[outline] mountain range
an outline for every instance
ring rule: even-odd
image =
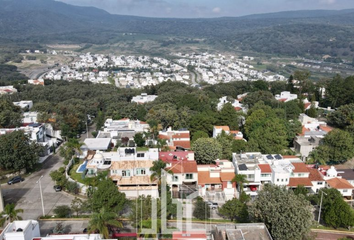
[[[329,54],[342,56],[352,55],[354,50],[354,9],[341,10],[337,11],[323,10],[281,12],[277,13],[251,15],[240,17],[229,17],[206,19],[149,18],[132,16],[114,15],[98,8],[73,6],[65,3],[52,0],[0,0],[0,42],[7,40],[23,42],[47,43],[51,42],[106,43],[116,35],[126,32],[159,35],[207,38],[212,42],[218,41],[232,46],[236,45],[245,50],[251,50],[269,53],[301,55],[313,49],[316,54]]]

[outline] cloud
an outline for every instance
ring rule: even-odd
[[[213,14],[214,13],[218,13],[217,14],[221,12],[221,9],[218,7],[216,7],[212,9]]]

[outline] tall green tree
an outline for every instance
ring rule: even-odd
[[[354,156],[354,151],[353,147],[352,147],[354,143],[353,139],[349,133],[345,131],[339,129],[335,129],[330,132],[325,136],[323,140],[323,144],[321,145],[312,152],[310,156],[317,162],[322,163],[343,163],[350,159]]]
[[[145,140],[142,133],[136,133],[134,136],[134,141],[138,147],[143,147],[145,144]]]
[[[116,227],[120,228],[124,226],[122,224],[121,222],[117,220],[117,216],[116,213],[109,211],[106,210],[106,207],[104,207],[98,212],[96,212],[92,214],[89,222],[88,230],[93,233],[98,232],[103,235],[104,239],[109,239],[110,237],[109,232],[110,234],[110,227]]]
[[[264,222],[275,240],[282,239],[302,240],[305,236],[309,234],[313,216],[310,204],[303,195],[296,195],[291,191],[285,189],[285,188],[274,185],[265,185],[263,189],[259,192],[257,197],[252,204],[249,211],[254,221],[259,221]]]
[[[28,136],[22,131],[14,131],[14,132],[3,135],[0,136],[0,168],[8,170],[14,170],[19,171],[26,168],[26,171],[30,171],[34,169],[37,163],[39,158],[39,154],[42,148],[37,144],[30,140]]]
[[[200,138],[193,143],[192,148],[195,154],[195,158],[198,164],[209,164],[214,162],[222,157],[222,147],[218,142],[216,139],[210,138]]]
[[[217,125],[224,126],[228,126],[231,128],[229,129],[237,130],[239,127],[239,115],[232,105],[230,104],[232,103],[226,103],[221,110],[218,115],[218,120]]]
[[[22,217],[19,216],[19,213],[23,213],[23,209],[16,209],[16,207],[14,203],[10,203],[12,204],[7,204],[4,209],[4,211],[0,213],[1,218],[0,219],[0,226],[4,226],[6,224],[4,223],[9,223],[14,221],[17,220],[22,220]]]
[[[228,200],[219,210],[219,213],[226,218],[231,220],[232,221],[236,220],[239,222],[247,222],[248,220],[248,213],[247,206],[246,204],[241,202],[239,199],[233,198],[232,200]]]
[[[127,203],[127,198],[126,200],[125,194],[118,191],[118,187],[115,185],[111,179],[104,179],[100,181],[99,181],[97,185],[97,189],[95,190],[94,191],[90,199],[89,198],[89,203],[91,207],[94,212],[99,212],[104,207],[112,211],[117,213],[121,212]]]
[[[224,131],[221,131],[223,132],[216,137],[217,142],[221,145],[222,149],[222,157],[223,159],[227,159],[231,160],[232,158],[232,150],[233,136],[228,134]]]
[[[196,218],[201,220],[205,220],[210,218],[210,207],[204,202],[203,198],[199,197],[197,197],[195,202],[194,205],[193,216]]]
[[[17,127],[21,126],[21,119],[22,121],[21,113],[21,109],[8,100],[4,99],[0,99],[0,128],[13,127]]]

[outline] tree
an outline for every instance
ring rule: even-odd
[[[221,134],[219,134],[216,138],[217,142],[221,145],[222,149],[222,157],[223,159],[227,159],[231,160],[232,158],[232,144],[233,140],[234,140],[232,135],[228,134],[226,134],[224,130],[223,130]]]
[[[240,192],[241,195],[243,191],[243,184],[249,182],[247,181],[247,177],[246,175],[238,174],[234,176],[232,180],[232,182],[236,182]]]
[[[243,99],[243,103],[250,108],[252,108],[257,102],[262,101],[267,105],[271,105],[272,103],[276,101],[274,97],[271,92],[267,91],[255,91],[257,92],[250,93]]]
[[[61,218],[66,218],[70,216],[71,216],[71,208],[69,206],[65,205],[59,205],[58,207],[57,205],[53,211],[56,215],[56,217]]]
[[[246,204],[241,202],[239,199],[233,198],[232,200],[228,200],[219,210],[219,213],[226,218],[231,220],[232,221],[236,220],[239,222],[247,222],[248,220],[248,215],[247,206]]]
[[[340,106],[337,110],[333,112],[328,115],[328,123],[339,128],[343,128],[342,129],[353,124],[354,124],[354,103],[346,105],[344,105]]]
[[[325,136],[323,140],[323,144],[317,148],[311,153],[311,157],[317,162],[322,163],[343,163],[350,159],[354,156],[354,149],[352,148],[353,144],[353,139],[349,133],[345,131],[338,129],[334,129]]]
[[[354,224],[354,210],[341,198],[335,198],[332,204],[331,205],[327,205],[323,215],[324,222],[328,225],[335,228],[341,227],[348,228],[352,227]]]
[[[314,105],[312,103],[311,106],[309,110],[308,109],[306,114],[310,117],[315,118],[319,115],[318,114],[317,111]]]
[[[192,138],[191,142],[192,140],[192,143],[196,141],[197,139],[202,138],[206,138],[210,137],[208,135],[208,133],[198,130],[200,131],[196,131],[193,135]]]
[[[167,165],[166,163],[159,159],[158,161],[154,161],[152,167],[150,167],[150,170],[152,173],[150,177],[151,181],[158,181],[158,183],[159,187],[161,183],[162,171],[165,170],[165,169]]]
[[[28,136],[22,131],[14,131],[14,132],[3,135],[0,136],[0,168],[8,170],[14,170],[19,171],[26,168],[26,171],[30,171],[34,169],[38,161],[39,155],[41,149],[39,145],[30,140]]]
[[[265,154],[266,153],[281,153],[287,148],[288,144],[287,138],[288,140],[287,130],[282,120],[275,118],[273,119],[268,119],[261,123],[260,126],[255,129],[248,135],[249,141],[248,143],[251,151],[260,151]]]
[[[302,185],[298,185],[297,188],[296,188],[293,190],[295,195],[297,195],[301,194],[305,196],[307,196],[308,192],[308,189]]]
[[[6,205],[3,212],[1,212],[0,217],[0,226],[4,226],[6,222],[7,223],[12,222],[16,220],[22,220],[22,219],[19,215],[19,213],[23,213],[23,209],[18,209],[14,208],[16,207],[14,203],[12,203]]]
[[[203,198],[197,196],[196,201],[194,204],[193,216],[198,219],[203,220],[209,219],[210,217],[210,207],[204,202]]]
[[[101,111],[99,111],[97,116],[96,119],[96,131],[102,130],[100,129],[104,126],[105,118],[104,113]]]
[[[127,202],[125,195],[125,194],[118,191],[118,187],[114,184],[112,180],[108,179],[105,179],[98,182],[97,189],[93,192],[92,196],[89,200],[91,207],[94,212],[98,212],[104,207],[105,207],[111,211],[116,212],[121,212],[125,206]]]
[[[121,222],[116,219],[117,215],[113,212],[107,211],[105,206],[100,211],[92,214],[91,217],[88,228],[89,232],[93,233],[98,232],[103,235],[104,239],[108,239],[110,238],[109,234],[110,230],[109,232],[110,227],[117,227],[121,228],[123,226]]]
[[[192,148],[195,154],[195,158],[198,164],[208,164],[213,163],[216,159],[220,159],[222,156],[222,146],[218,143],[216,139],[208,138],[200,138],[193,143]]]
[[[209,136],[211,136],[213,127],[216,122],[216,120],[215,113],[211,111],[207,111],[209,112],[205,112],[199,113],[193,116],[192,117],[190,121],[190,129],[192,133],[192,135],[198,131],[202,131],[208,133]]]
[[[221,110],[218,115],[218,120],[217,124],[221,126],[229,126],[231,129],[236,130],[239,128],[239,115],[232,105],[230,104],[232,103],[226,103]]]
[[[82,211],[84,204],[84,203],[80,198],[76,197],[72,200],[71,205],[71,209],[75,212],[77,217],[78,217],[80,212],[82,212]]]
[[[21,122],[22,118],[21,115],[21,111],[20,107],[15,106],[13,103],[8,100],[4,99],[1,99],[0,102],[0,128],[17,127],[21,126]]]
[[[309,233],[313,217],[310,204],[304,197],[303,195],[296,195],[291,191],[287,190],[283,187],[267,184],[258,194],[249,210],[250,214],[254,221],[259,221],[264,222],[274,239],[286,239],[301,240]]]
[[[60,167],[58,170],[52,171],[50,172],[50,176],[52,179],[57,185],[64,186],[66,185],[67,181],[65,174],[65,169],[64,167]]]
[[[143,134],[141,133],[136,133],[134,137],[134,141],[137,145],[139,147],[143,147],[145,144],[145,139],[143,138]]]

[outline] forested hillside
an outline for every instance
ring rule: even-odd
[[[10,1],[0,0],[1,7],[0,12],[0,36],[5,39],[21,42],[43,43],[56,42],[69,43],[67,42],[103,44],[117,36],[127,32],[157,35],[205,38],[210,45],[216,42],[223,44],[231,49],[236,48],[274,54],[298,55],[313,54],[328,54],[336,56],[345,56],[352,55],[354,51],[354,32],[353,28],[354,22],[354,10],[330,11],[300,11],[255,15],[243,17],[234,17],[211,19],[165,19],[112,15],[97,8],[72,6],[64,3],[51,0],[16,0]]]

